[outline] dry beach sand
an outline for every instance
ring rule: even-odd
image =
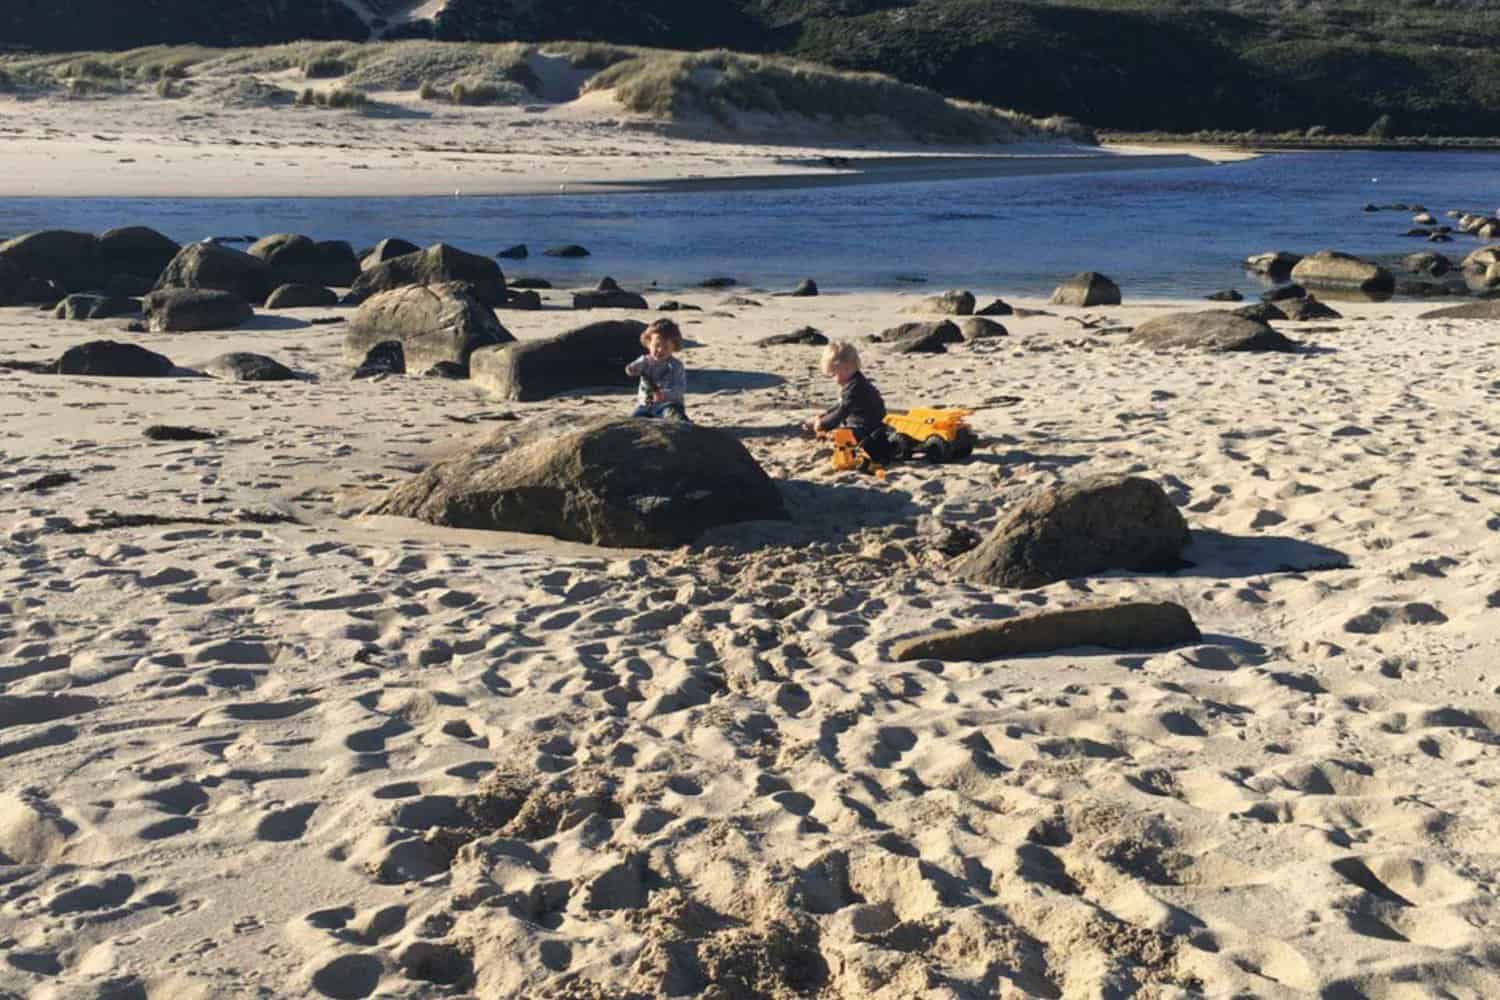
[[[1004,319],[1010,334],[934,356],[900,357],[866,346],[867,368],[893,405],[969,404],[984,442],[966,465],[896,468],[886,482],[840,473],[790,426],[831,397],[811,347],[751,347],[753,338],[806,325],[855,338],[902,320],[909,294],[832,294],[722,309],[723,293],[673,292],[706,312],[683,314],[694,419],[733,430],[780,485],[794,521],[724,529],[680,552],[605,551],[529,537],[445,530],[357,511],[435,456],[530,414],[622,412],[624,394],[501,404],[467,383],[408,377],[350,382],[339,327],[304,324],[343,309],[283,312],[231,333],[125,335],[190,366],[229,349],[264,351],[311,376],[293,384],[69,378],[0,370],[0,759],[0,993],[40,997],[946,997],[1039,996],[1484,997],[1500,991],[1496,874],[1500,511],[1493,413],[1500,384],[1493,324],[1415,319],[1419,304],[1338,305],[1344,320],[1283,326],[1312,349],[1297,355],[1152,355],[1105,331],[1188,304],[1128,304]],[[1095,471],[1130,471],[1162,483],[1194,529],[1190,568],[1167,574],[1114,573],[1015,593],[956,583],[928,534],[937,521],[984,529],[1028,490]],[[1202,643],[1165,652],[1072,651],[992,663],[891,662],[893,641],[932,628],[1127,597],[1182,602],[1205,633]],[[0,358],[42,360],[123,322],[63,323],[31,310],[0,311]],[[543,337],[579,322],[556,291],[543,312],[499,314],[517,337]],[[213,442],[153,443],[141,431],[159,422],[219,429]],[[43,493],[29,487],[48,472],[76,478]]]

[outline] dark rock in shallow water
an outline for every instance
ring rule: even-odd
[[[1445,256],[1435,252],[1425,251],[1407,255],[1401,262],[1403,269],[1410,273],[1430,275],[1436,277],[1447,273],[1453,269],[1452,262]]]
[[[1206,311],[1158,316],[1136,327],[1128,342],[1159,350],[1179,348],[1206,351],[1212,353],[1258,351],[1295,351],[1297,345],[1262,321],[1229,311]]]
[[[590,251],[581,246],[573,244],[549,247],[543,252],[545,256],[564,258],[580,258],[590,256]]]
[[[553,286],[551,282],[545,279],[530,277],[522,277],[508,281],[508,287],[516,289],[525,289],[550,290]]]
[[[296,373],[286,366],[268,356],[245,352],[233,352],[216,357],[203,366],[202,372],[213,377],[230,381],[284,381],[297,379]]]
[[[209,243],[193,243],[183,247],[159,277],[155,286],[156,290],[175,289],[198,289],[227,291],[252,304],[262,303],[273,287],[270,267],[261,259],[231,248]]]
[[[1311,288],[1358,292],[1371,295],[1389,295],[1394,289],[1394,277],[1384,268],[1351,255],[1329,250],[1325,250],[1304,258],[1292,269],[1291,276],[1298,284]]]
[[[406,367],[419,372],[445,361],[468,366],[470,354],[478,348],[514,341],[512,335],[498,321],[491,310],[475,298],[463,284],[408,285],[374,295],[363,303],[348,323],[345,344],[345,360],[351,364],[361,364],[373,347],[389,340],[402,344]]]
[[[185,426],[169,425],[154,425],[145,429],[144,436],[153,441],[169,441],[174,442],[215,440],[219,437],[219,433],[215,431]]]
[[[216,289],[198,288],[185,289],[173,288],[151,292],[146,298],[144,304],[148,329],[153,332],[173,332],[235,329],[254,317],[253,310],[243,298],[231,292]]]
[[[169,376],[176,366],[166,357],[134,344],[110,341],[94,341],[68,349],[57,361],[55,369],[58,374],[69,375],[142,378]]]
[[[269,310],[315,307],[329,307],[339,304],[339,295],[330,289],[319,285],[297,284],[285,284],[276,288],[266,300],[265,308]]]
[[[815,328],[809,326],[801,328],[790,333],[773,335],[757,340],[756,345],[762,347],[784,345],[822,346],[829,343],[827,336]]]
[[[565,392],[604,387],[628,387],[636,381],[624,374],[623,367],[642,353],[640,338],[647,325],[633,320],[614,320],[594,323],[543,340],[529,340],[506,346],[477,351],[470,357],[470,376],[475,384],[507,400],[534,401]]]
[[[122,316],[139,315],[141,311],[141,303],[134,299],[79,293],[75,293],[68,296],[57,305],[54,313],[56,318],[71,320],[86,320],[110,318]]]
[[[1069,648],[1090,646],[1116,650],[1144,650],[1164,648],[1201,641],[1201,634],[1186,609],[1175,603],[1128,602],[1119,604],[1045,611],[998,622],[917,636],[894,644],[890,652],[893,660],[937,659],[943,661],[982,661],[1043,653]]]
[[[1096,272],[1082,272],[1065,279],[1055,290],[1050,300],[1052,304],[1081,307],[1122,304],[1121,294],[1118,285],[1107,277]]]
[[[708,529],[747,520],[786,519],[786,510],[776,487],[737,438],[721,430],[680,421],[612,419],[579,427],[573,417],[528,422],[434,466],[397,488],[370,509],[370,513],[414,517],[431,523],[462,528],[537,533],[596,545],[663,548],[690,543]]]
[[[419,252],[393,258],[364,271],[354,283],[346,300],[356,304],[377,293],[404,287],[450,283],[465,283],[472,286],[474,296],[486,306],[498,306],[504,301],[505,281],[499,266],[493,259],[476,255],[439,243]]]
[[[401,342],[392,340],[379,343],[371,347],[352,375],[352,379],[362,379],[389,374],[404,374],[406,370],[404,352]]]
[[[502,259],[526,259],[529,255],[529,250],[526,244],[517,244],[497,252],[495,256]]]
[[[1288,276],[1295,265],[1302,259],[1301,255],[1280,251],[1251,255],[1244,263],[1245,269],[1253,273],[1265,275],[1275,280],[1282,280]]]
[[[1105,475],[1049,487],[1023,500],[980,545],[954,563],[960,578],[990,586],[1024,589],[1117,569],[1153,571],[1180,567],[1180,552],[1190,539],[1184,519],[1159,485],[1143,478]]]
[[[774,293],[775,297],[814,297],[819,295],[819,287],[813,279],[808,278],[803,280],[790,291]]]

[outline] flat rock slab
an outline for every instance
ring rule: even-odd
[[[811,327],[804,327],[789,333],[772,335],[755,341],[756,346],[763,347],[785,345],[823,346],[829,343],[827,336],[815,328]]]
[[[679,421],[614,418],[579,426],[576,418],[561,416],[527,422],[433,465],[370,508],[369,513],[413,517],[434,524],[460,528],[534,533],[603,546],[661,548],[687,544],[708,529],[741,521],[783,519],[788,516],[777,488],[738,439],[721,430]]]
[[[173,373],[175,366],[169,358],[134,344],[110,341],[93,341],[68,349],[55,364],[57,374],[71,375],[117,377],[166,377]]]
[[[1500,299],[1486,299],[1438,309],[1420,314],[1419,319],[1500,319]]]
[[[1191,349],[1214,353],[1225,352],[1272,351],[1291,352],[1297,349],[1296,343],[1258,319],[1228,311],[1211,310],[1202,312],[1180,313],[1156,317],[1136,327],[1128,342],[1156,349]]]
[[[283,381],[296,379],[296,373],[285,365],[265,355],[246,352],[231,352],[215,358],[202,367],[202,372],[213,377],[230,381]]]
[[[1201,634],[1186,608],[1174,603],[1127,602],[1115,605],[1087,607],[1045,612],[993,623],[921,635],[894,644],[891,653],[893,660],[935,659],[945,661],[987,661],[1006,657],[1030,655],[1083,646],[1093,646],[1116,650],[1156,649],[1200,641]]]
[[[253,318],[253,310],[247,301],[235,293],[223,290],[202,288],[184,289],[173,288],[154,291],[144,299],[144,310],[148,329],[154,332],[179,332],[225,330],[237,328]]]

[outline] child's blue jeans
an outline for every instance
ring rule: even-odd
[[[671,401],[661,403],[647,404],[642,404],[635,409],[632,416],[638,418],[661,418],[687,421],[684,403]]]

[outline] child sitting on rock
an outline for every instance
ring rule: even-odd
[[[857,442],[877,461],[887,461],[890,456],[889,441],[884,429],[886,409],[883,399],[874,385],[862,372],[859,354],[851,343],[837,341],[827,345],[821,359],[821,371],[840,385],[840,402],[823,413],[808,420],[804,427],[815,433],[831,431],[839,427],[847,427],[852,431]]]
[[[685,402],[686,375],[685,366],[675,355],[683,346],[682,334],[676,323],[663,317],[654,321],[642,334],[640,339],[646,353],[625,367],[626,374],[639,377],[637,404],[632,417],[686,419]]]

